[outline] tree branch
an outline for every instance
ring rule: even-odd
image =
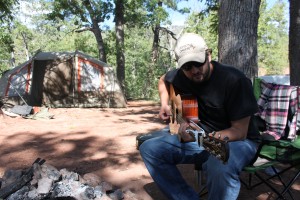
[[[82,28],[81,28],[77,30],[75,30],[75,32],[80,33],[80,32],[89,31],[93,31],[93,28],[91,27],[84,27]]]
[[[165,32],[170,35],[171,35],[171,37],[175,40],[177,40],[176,35],[176,34],[164,27],[159,27],[159,29]]]

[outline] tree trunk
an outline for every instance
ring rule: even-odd
[[[218,47],[219,52],[218,57],[220,62],[226,64],[232,65],[237,68],[244,72],[246,76],[252,80],[258,73],[257,45],[257,35],[259,12],[260,0],[245,1],[227,0],[220,0],[219,17],[219,23],[218,32],[219,36]]]
[[[152,52],[152,62],[153,64],[156,63],[158,56],[159,39],[160,27],[160,23],[157,23],[155,26],[154,30],[153,31],[154,35],[153,39]],[[158,3],[158,7],[162,7],[162,3],[160,0]]]
[[[26,56],[26,60],[29,60],[29,52],[28,43],[26,38],[26,34],[23,32],[19,33],[21,34],[23,40],[25,51]]]
[[[290,72],[290,85],[295,85],[299,86],[300,84],[300,1],[298,0],[290,0],[290,16],[289,37],[289,52]]]
[[[16,65],[15,60],[15,49],[14,51],[15,47],[14,43],[10,43],[9,46],[10,53],[11,55],[10,64],[13,69]],[[11,26],[8,26],[8,29],[11,36],[12,34]]]
[[[92,20],[93,22],[93,27],[92,32],[94,33],[97,43],[99,54],[99,59],[104,62],[106,63],[107,62],[105,48],[104,49],[104,44],[102,36],[101,29],[100,29],[97,21],[96,20]]]
[[[158,56],[159,39],[160,28],[160,24],[157,24],[154,29],[153,31],[154,35],[152,49],[152,63],[156,63]]]
[[[115,3],[115,12],[116,40],[116,50],[117,70],[117,77],[123,92],[125,95],[125,65],[124,46],[124,4],[123,0],[116,0]]]
[[[15,55],[14,51],[11,51],[11,55],[10,64],[13,69],[16,65],[15,62]]]
[[[92,23],[92,27],[91,31],[92,31],[96,39],[98,48],[99,55],[99,59],[104,62],[106,63],[107,62],[105,48],[102,36],[102,31],[98,25],[100,21],[97,18],[96,14],[95,14],[92,6],[90,1],[88,0],[87,0],[84,2],[87,9],[91,17]]]

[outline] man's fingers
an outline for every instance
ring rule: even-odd
[[[195,141],[195,137],[193,133],[191,132],[189,131],[191,130],[187,130],[187,127],[190,125],[186,123],[183,123],[182,125],[181,123],[178,133],[184,142],[190,142]]]

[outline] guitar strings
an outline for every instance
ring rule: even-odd
[[[188,122],[180,115],[182,114],[174,114],[174,111],[171,109],[172,116],[175,116],[177,120],[179,123],[180,124],[186,122]],[[190,124],[188,127],[194,130],[195,131],[196,131],[195,127],[194,129]],[[175,118],[174,119],[175,121]]]

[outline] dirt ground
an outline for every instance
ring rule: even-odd
[[[50,108],[48,112],[54,115],[54,119],[42,119],[38,120],[26,119],[19,117],[14,118],[7,116],[0,115],[0,177],[2,177],[6,169],[21,169],[28,168],[37,157],[44,158],[46,162],[60,169],[64,168],[82,174],[91,172],[98,175],[104,180],[123,190],[129,190],[135,194],[136,199],[143,200],[163,200],[167,199],[160,192],[147,171],[136,148],[136,136],[153,131],[158,130],[166,126],[158,117],[159,106],[151,102],[143,101],[128,102],[128,107],[119,109],[107,108]],[[240,200],[261,199],[271,199],[272,194],[270,189],[266,187],[260,186],[252,190],[249,190],[242,186],[239,197]],[[195,187],[194,170],[192,165],[180,165],[178,167],[188,182]],[[295,197],[300,196],[300,182],[298,179],[293,187],[292,192]],[[276,181],[272,183],[277,187],[281,187]],[[245,174],[241,174],[241,178],[246,180]],[[283,178],[287,179],[291,176],[290,174]]]

